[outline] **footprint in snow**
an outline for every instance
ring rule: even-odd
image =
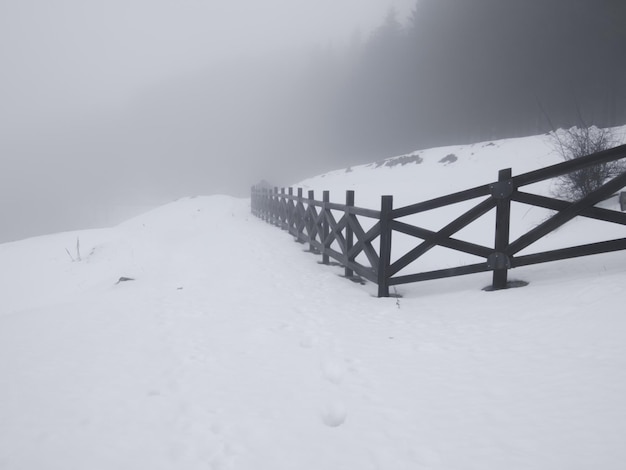
[[[327,403],[323,409],[321,413],[321,417],[324,424],[329,427],[338,427],[342,425],[345,421],[347,417],[347,411],[344,403],[338,400],[334,400]]]
[[[232,445],[228,443],[223,443],[220,449],[211,457],[209,462],[211,470],[226,470],[232,468],[235,460],[240,454],[240,448],[236,445]]]
[[[322,372],[325,379],[332,383],[337,385],[341,383],[345,375],[346,371],[346,366],[344,362],[336,360],[331,359],[323,360],[322,367]]]
[[[309,349],[313,347],[317,344],[317,339],[315,336],[311,335],[305,335],[300,341],[300,345],[302,348]]]

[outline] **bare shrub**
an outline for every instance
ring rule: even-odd
[[[620,144],[610,129],[602,129],[595,127],[582,128],[572,127],[572,128],[551,133],[552,143],[555,149],[564,160],[569,161],[615,147]],[[553,192],[555,196],[567,200],[574,201],[582,199],[611,179],[625,171],[626,167],[624,161],[615,161],[591,166],[563,175],[556,180]]]
[[[76,246],[76,254],[74,257],[67,248],[65,250],[72,262],[78,262],[82,261],[81,255],[80,252],[80,242],[79,237],[77,237]]]

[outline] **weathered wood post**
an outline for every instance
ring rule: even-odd
[[[303,232],[306,222],[306,211],[304,207],[303,200],[303,189],[298,187],[297,192],[297,196],[296,211],[297,215],[295,223],[296,223],[296,238],[298,242],[303,243]]]
[[[266,188],[264,192],[264,211],[265,217],[264,215],[264,220],[269,223],[271,219],[271,192],[270,188]]]
[[[278,187],[274,187],[272,201],[272,221],[273,225],[278,226],[280,226],[280,221],[279,223],[280,218],[279,207],[279,191]]]
[[[314,245],[311,243],[315,240],[311,236],[315,222],[314,218],[310,214],[311,211],[315,211],[315,207],[313,203],[314,199],[314,191],[309,189],[308,194],[308,203],[306,219],[307,232],[309,240],[309,251],[314,252],[316,251]]]
[[[381,200],[380,227],[381,232],[380,235],[379,262],[377,270],[378,297],[389,297],[389,288],[387,272],[390,265],[392,236],[391,231],[391,214],[393,207],[393,196],[382,196]]]
[[[352,269],[348,267],[355,259],[355,257],[349,255],[350,251],[353,247],[354,243],[354,236],[352,227],[350,221],[351,216],[350,212],[350,208],[354,207],[355,199],[355,192],[352,190],[347,190],[346,193],[345,216],[347,221],[345,231],[345,255],[347,259],[347,264],[345,268],[345,276],[348,278],[354,277],[354,273]]]
[[[328,253],[328,248],[330,247],[329,236],[330,231],[328,214],[330,213],[330,208],[328,207],[330,200],[329,191],[325,190],[323,193],[323,202],[321,210],[322,222],[322,232],[321,236],[322,246],[322,264],[328,265],[330,261]]]
[[[279,199],[279,221],[281,230],[287,230],[287,208],[286,189],[282,186]]]
[[[293,235],[294,217],[295,209],[295,205],[293,199],[293,188],[289,186],[288,190],[288,194],[287,207],[288,208],[287,213],[287,225],[289,233]]]
[[[252,186],[252,197],[254,201],[252,205],[252,209],[257,217],[259,217],[259,190],[256,186]]]
[[[496,199],[497,203],[496,208],[496,219],[494,252],[488,259],[488,265],[493,271],[492,288],[495,290],[507,288],[508,276],[508,270],[511,266],[510,259],[506,253],[509,244],[510,228],[511,202],[511,196],[514,190],[512,180],[512,170],[508,168],[499,171],[497,183],[491,185],[492,196]]]
[[[265,215],[266,217],[266,189],[261,187],[259,197],[259,202],[260,216],[262,220],[266,220]]]
[[[255,193],[255,186],[251,186],[250,192],[251,202],[251,210],[252,214],[255,214],[255,198],[256,194]]]

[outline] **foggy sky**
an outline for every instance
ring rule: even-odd
[[[381,23],[390,7],[396,8],[399,17],[409,16],[414,0],[264,0],[36,0],[0,0],[0,242],[57,231],[110,225],[151,206],[194,194],[230,193],[244,195],[247,186],[264,177],[286,184],[332,165],[322,144],[312,137],[316,131],[286,124],[316,113],[314,97],[299,96],[298,80],[307,80],[307,54],[332,44],[347,44],[359,29],[364,36]],[[309,167],[301,162],[318,154],[320,158]]]

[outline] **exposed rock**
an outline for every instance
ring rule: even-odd
[[[448,155],[442,158],[439,162],[440,163],[447,165],[455,162],[459,159],[458,158],[455,154],[448,154]]]

